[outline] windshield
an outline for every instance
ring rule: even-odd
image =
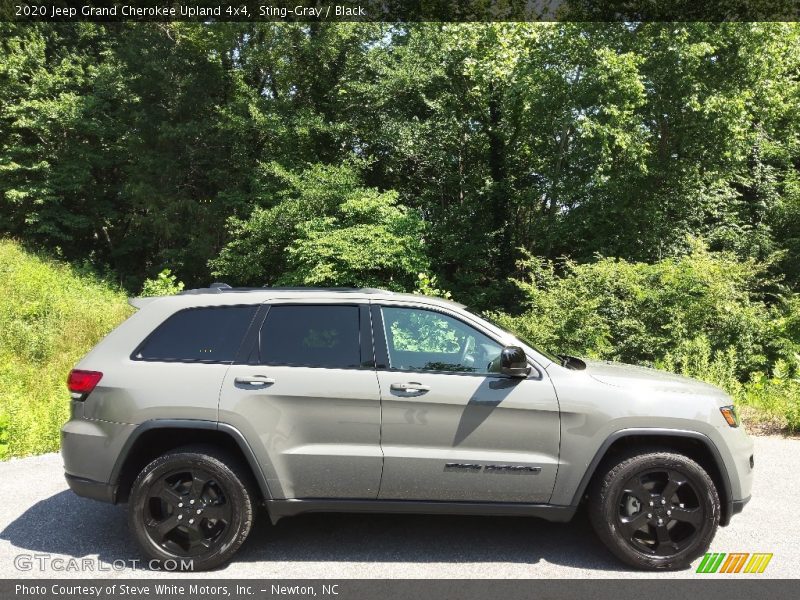
[[[485,314],[477,315],[476,316],[489,323],[499,330],[506,332],[513,336],[521,342],[553,362],[557,364],[562,364],[563,360],[559,356],[543,350],[532,343],[524,337],[521,336],[512,331],[508,330],[499,324],[493,319]]]

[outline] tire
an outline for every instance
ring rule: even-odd
[[[645,450],[632,455],[628,454],[607,465],[604,475],[595,480],[589,494],[589,511],[591,522],[598,536],[617,557],[629,565],[645,570],[676,570],[688,567],[692,561],[707,551],[719,525],[720,515],[720,502],[716,487],[706,471],[698,464],[686,456],[667,450]]]
[[[178,448],[155,459],[144,468],[133,483],[129,503],[129,527],[146,557],[150,568],[169,570],[201,571],[215,568],[229,561],[244,542],[251,530],[254,516],[254,495],[252,491],[251,474],[236,457],[215,447],[195,445]]]

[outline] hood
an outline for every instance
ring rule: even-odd
[[[630,389],[650,390],[662,392],[695,394],[728,399],[727,394],[722,390],[712,385],[687,377],[655,369],[613,362],[585,360],[586,366],[586,373],[596,380],[608,385]]]

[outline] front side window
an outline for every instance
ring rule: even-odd
[[[489,365],[501,354],[502,346],[472,327],[459,320],[435,311],[412,308],[383,307],[381,312],[389,357],[390,367],[394,369],[411,370],[480,373],[490,373]]]
[[[260,363],[268,365],[276,365],[331,368],[357,368],[361,365],[359,322],[359,308],[355,306],[331,305],[279,305],[270,307],[261,330],[259,343]]]
[[[257,309],[257,306],[226,306],[186,309],[175,313],[156,329],[134,353],[133,359],[152,361],[179,362],[232,362]]]

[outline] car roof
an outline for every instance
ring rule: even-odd
[[[237,304],[243,302],[243,297],[247,297],[246,303],[254,302],[258,303],[276,299],[298,300],[315,298],[329,300],[341,299],[354,300],[406,300],[462,309],[466,306],[443,298],[396,292],[375,288],[354,288],[334,287],[330,288],[312,287],[282,287],[236,288],[223,283],[212,283],[209,287],[185,290],[173,296],[143,297],[130,298],[129,303],[139,309],[155,300],[171,298],[176,302],[184,306],[199,306],[213,304]]]

